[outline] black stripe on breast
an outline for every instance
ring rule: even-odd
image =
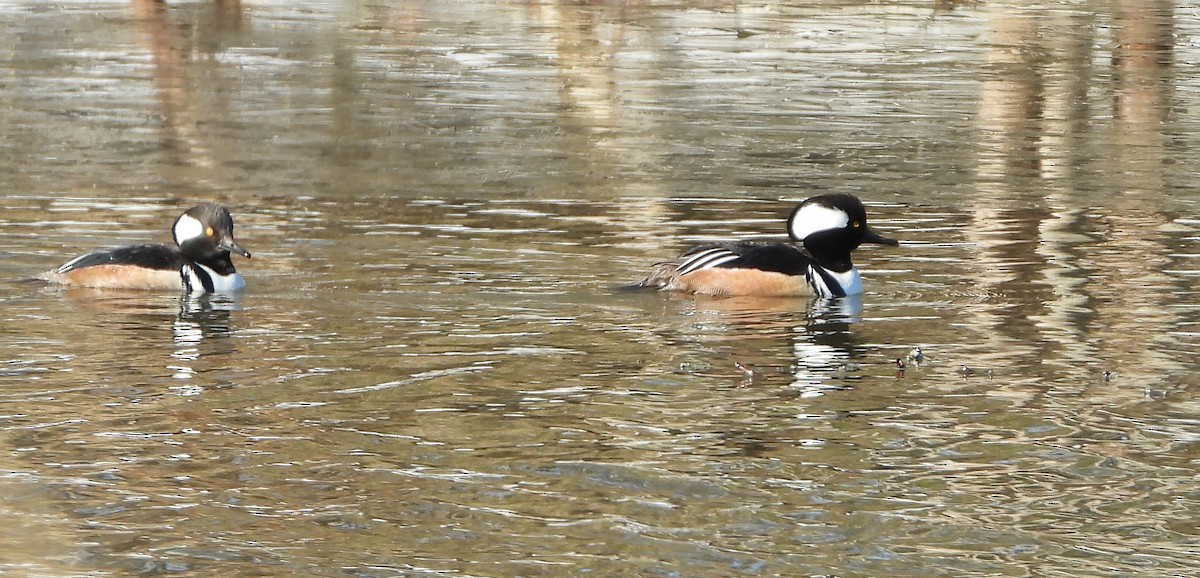
[[[830,272],[819,266],[815,265],[811,265],[806,269],[805,274],[806,280],[813,289],[817,296],[826,298],[835,297],[844,297],[846,292],[837,280]]]
[[[184,266],[194,273],[201,283],[205,292],[211,293],[215,292],[215,287],[214,282],[210,274],[203,268],[189,263]],[[183,276],[189,292],[196,288],[191,287],[190,278],[185,272]]]

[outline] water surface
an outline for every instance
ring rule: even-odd
[[[1186,576],[1196,569],[1199,311],[1195,304],[1200,213],[1191,159],[1197,143],[1197,9],[1153,0],[1029,7],[1025,3],[468,2],[226,2],[0,2],[0,86],[0,320],[0,512],[0,570],[31,575],[680,576]],[[874,227],[904,244],[858,251],[868,293],[855,300],[700,300],[613,291],[657,261],[707,239],[782,239],[784,218],[799,199],[834,190],[862,196]],[[236,261],[250,286],[242,296],[190,299],[178,295],[48,288],[26,279],[90,248],[167,239],[171,220],[200,199],[229,205],[251,259]],[[897,366],[918,345],[926,359]]]

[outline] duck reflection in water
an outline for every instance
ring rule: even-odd
[[[765,456],[782,447],[793,447],[798,443],[821,445],[824,441],[813,421],[841,419],[835,408],[854,403],[847,399],[817,400],[826,396],[853,396],[854,383],[887,366],[882,359],[878,368],[872,368],[864,358],[870,349],[864,344],[879,339],[861,335],[862,299],[857,296],[827,299],[733,298],[714,300],[666,300],[667,304],[682,311],[671,311],[662,317],[674,333],[664,345],[683,354],[671,358],[680,363],[676,372],[708,378],[704,383],[728,377],[734,391],[704,411],[702,430],[717,434],[723,445],[748,456]],[[781,428],[776,420],[747,419],[744,411],[756,415],[781,412],[794,414],[797,418]],[[681,385],[697,383],[687,379]]]
[[[793,351],[796,362],[792,369],[793,381],[791,385],[799,391],[802,398],[822,395],[826,391],[846,388],[845,384],[831,383],[833,377],[838,377],[837,382],[844,383],[851,373],[860,371],[861,365],[851,360],[858,357],[859,341],[851,330],[852,325],[861,320],[862,300],[860,295],[817,300],[807,312],[807,323],[803,328],[805,338],[797,337],[793,342]]]
[[[686,349],[693,350],[698,343],[710,352],[715,344],[728,353],[730,369],[740,377],[739,385],[746,386],[784,374],[791,374],[792,385],[801,396],[819,395],[829,390],[844,389],[844,381],[862,367],[853,360],[862,356],[860,339],[851,328],[861,319],[862,299],[858,296],[815,300],[739,297],[716,300],[699,300],[684,302],[694,311],[684,317],[688,325],[675,338],[689,343]],[[689,367],[711,367],[716,365],[709,359]]]
[[[236,351],[233,340],[227,339],[231,334],[231,313],[242,309],[239,293],[226,294],[207,294],[182,297],[178,315],[172,327],[175,349],[170,355],[177,362],[170,367],[174,372],[173,377],[180,379],[190,379],[203,370],[195,366],[205,357],[230,354]]]
[[[136,290],[55,287],[43,290],[59,293],[74,303],[74,314],[64,331],[73,331],[70,341],[79,350],[109,357],[112,351],[119,350],[128,366],[142,368],[144,376],[158,375],[154,368],[165,366],[175,379],[188,379],[209,371],[222,371],[229,363],[218,358],[238,352],[238,340],[228,339],[238,326],[235,314],[243,309],[240,293],[172,295]],[[169,352],[165,357],[164,348]]]
[[[65,289],[52,288],[88,310],[104,316],[107,327],[128,329],[139,333],[143,331],[161,329],[165,320],[173,320],[174,342],[179,343],[196,343],[206,338],[225,338],[231,333],[230,313],[242,310],[241,293],[165,295],[138,290],[102,289],[73,287]]]
[[[215,339],[228,337],[231,332],[230,316],[233,311],[241,311],[240,294],[231,293],[227,294],[205,294],[181,298],[180,310],[174,325],[175,343],[197,343],[206,338]]]

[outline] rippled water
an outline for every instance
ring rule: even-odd
[[[467,2],[226,2],[0,2],[0,149],[0,445],[0,571],[30,575],[679,576],[1187,576],[1196,573],[1198,493],[1200,307],[1196,307],[1200,219],[1192,159],[1200,133],[1195,75],[1200,10],[1149,0],[1028,7],[1025,3]],[[856,300],[699,300],[615,291],[655,261],[706,239],[782,238],[782,221],[797,200],[821,191],[852,191],[867,200],[872,226],[904,244],[857,252],[868,293]],[[198,199],[228,204],[251,259],[236,262],[250,286],[238,299],[48,288],[27,279],[89,248],[165,239],[172,218]],[[896,365],[919,345],[925,360]]]

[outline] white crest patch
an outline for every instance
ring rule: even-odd
[[[788,224],[790,232],[794,238],[802,240],[814,233],[826,230],[844,228],[849,224],[849,216],[842,210],[828,207],[815,203],[811,203],[798,210]]]
[[[184,213],[176,222],[174,226],[173,233],[176,243],[181,245],[187,240],[204,236],[205,232],[205,227],[198,219]]]

